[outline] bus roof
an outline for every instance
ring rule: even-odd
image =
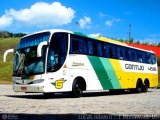
[[[36,32],[29,34],[28,34],[23,37],[21,38],[23,38],[36,34],[46,32],[50,32],[51,34],[57,32],[61,32],[70,33],[74,33],[71,31],[59,29],[50,29],[48,30],[44,30]]]

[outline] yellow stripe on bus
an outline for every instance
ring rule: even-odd
[[[147,78],[149,79],[150,83],[150,87],[154,87],[157,83],[158,85],[158,78],[157,74],[147,73],[130,72],[127,72],[123,71],[123,70],[118,60],[110,59],[110,61],[113,67],[119,81],[120,85],[121,85],[122,89],[132,88],[136,88],[136,83],[138,79],[138,78],[142,79],[143,83],[145,82],[143,81]]]
[[[127,44],[119,41],[107,38],[106,37],[98,36],[98,38],[97,39],[105,42],[116,43],[122,45],[124,45],[129,46]]]

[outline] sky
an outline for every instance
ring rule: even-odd
[[[141,43],[146,41],[152,43],[156,43],[160,42],[160,0],[55,0],[0,0],[0,30],[3,30],[15,33],[21,32],[26,33],[30,33],[42,30],[51,29],[62,29],[69,30],[75,32],[81,32],[87,35],[95,36],[100,35],[111,38],[124,39],[128,39],[129,33],[129,27],[131,24],[131,37],[135,40],[139,40]]]

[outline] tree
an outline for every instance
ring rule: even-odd
[[[5,31],[0,31],[0,38],[9,38],[10,36],[9,32]]]
[[[139,39],[136,43],[136,44],[140,44],[140,43]]]
[[[128,40],[129,43],[133,43],[134,41],[134,39],[132,38]]]

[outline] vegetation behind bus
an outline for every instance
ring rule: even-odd
[[[8,54],[7,58],[7,62],[5,63],[3,63],[3,55],[4,51],[8,49],[13,48],[15,49],[19,42],[20,38],[21,37],[17,37],[15,38],[0,38],[0,84],[10,84],[12,81],[12,77],[13,65],[13,61],[14,55],[12,54]]]
[[[7,57],[7,62],[5,63],[3,63],[3,55],[4,51],[8,49],[13,48],[15,49],[17,45],[19,42],[20,38],[18,37],[14,38],[0,38],[0,84],[8,84],[12,83],[12,76],[13,60],[13,56],[14,58],[13,54],[9,54]],[[159,88],[160,86],[160,57],[158,57],[159,75]]]

